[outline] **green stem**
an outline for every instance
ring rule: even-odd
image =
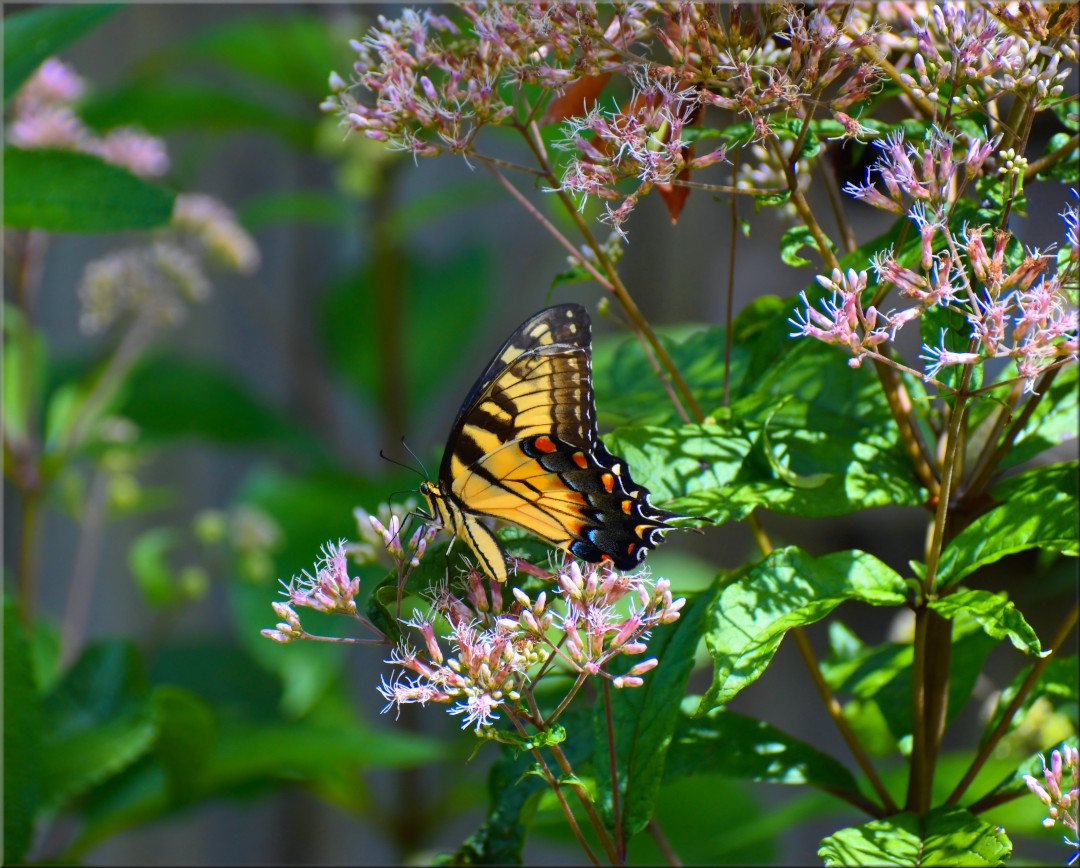
[[[23,504],[19,554],[16,582],[19,614],[23,624],[28,626],[32,623],[35,609],[35,593],[38,545],[40,532],[41,504],[42,492],[39,486],[26,491]]]

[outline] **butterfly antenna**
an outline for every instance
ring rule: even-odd
[[[380,457],[389,462],[396,465],[409,470],[426,479],[426,470],[422,473],[412,466],[407,465],[388,456],[380,449],[379,453]],[[422,462],[420,467],[423,467]],[[412,454],[411,450],[408,451]]]
[[[428,474],[423,462],[419,458],[408,445],[405,439],[404,435],[401,436],[401,444],[408,452],[420,465],[424,472],[425,478],[430,478],[430,475]]]

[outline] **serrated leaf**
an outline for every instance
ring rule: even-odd
[[[699,715],[729,701],[744,687],[758,678],[771,660],[787,630],[819,621],[843,601],[857,600],[875,605],[900,605],[906,600],[906,586],[898,574],[873,556],[857,551],[837,552],[815,559],[794,546],[774,552],[756,565],[740,571],[723,589],[706,616],[706,645],[715,663],[713,682],[698,708]]]
[[[1000,640],[1008,638],[1017,649],[1040,657],[1050,652],[1043,652],[1037,635],[1004,592],[996,594],[983,590],[959,590],[943,598],[930,601],[929,608],[946,618],[953,618],[960,612],[973,618],[990,637]]]
[[[861,795],[856,780],[850,771],[836,759],[760,720],[720,708],[713,709],[703,717],[691,717],[693,706],[700,703],[700,698],[687,697],[683,704],[688,711],[680,715],[664,770],[665,781],[679,776],[703,773],[721,773],[726,777],[782,784],[806,784],[830,793]]]
[[[1011,855],[1012,846],[1003,829],[989,825],[962,808],[949,806],[933,809],[921,818],[912,811],[838,831],[824,839],[818,851],[826,866],[871,866],[890,865],[913,866],[976,865],[1000,865]]]
[[[715,589],[689,598],[677,622],[654,628],[645,654],[660,661],[656,668],[643,676],[645,682],[641,687],[610,690],[611,714],[614,729],[617,784],[619,788],[623,835],[628,839],[644,829],[652,815],[655,801],[664,772],[665,760],[679,716],[679,708],[693,664],[705,614],[715,594]],[[599,795],[600,812],[609,829],[614,827],[611,786],[612,774],[607,732],[607,711],[601,698],[597,704],[593,722],[594,764]]]
[[[80,152],[44,149],[22,150],[9,145],[4,148],[4,225],[43,229],[55,232],[88,232],[99,233],[151,228],[165,224],[171,219],[175,193],[136,176],[126,169],[107,163],[98,156]]]
[[[22,864],[34,839],[35,819],[40,804],[41,786],[42,735],[40,701],[33,683],[33,669],[30,647],[17,615],[14,602],[5,591],[3,603],[3,712],[4,716],[3,737],[4,766],[3,771],[3,864]]]
[[[1027,461],[1045,450],[1078,438],[1078,400],[1080,396],[1078,385],[1078,365],[1069,365],[1061,370],[1044,394],[999,466],[1004,469]],[[1015,370],[1011,364],[1003,374],[1004,378]]]
[[[44,60],[91,30],[119,9],[120,4],[73,4],[40,6],[5,17],[3,31],[4,60],[3,69],[5,103],[23,84]]]
[[[991,490],[990,496],[1002,503],[964,528],[943,550],[938,569],[938,579],[942,586],[952,585],[985,564],[992,563],[1009,554],[1033,548],[1041,548],[1076,555],[1078,518],[1077,497],[1077,466],[1076,461],[1035,468],[1007,479]]]

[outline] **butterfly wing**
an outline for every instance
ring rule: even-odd
[[[514,523],[546,541],[590,562],[609,560],[621,569],[633,568],[659,540],[676,514],[651,506],[646,489],[634,483],[624,462],[606,449],[597,437],[591,374],[591,340],[588,314],[579,304],[547,308],[523,324],[492,359],[457,417],[441,465],[438,488],[443,502],[434,504],[448,529],[465,539],[487,572],[501,581],[506,577],[505,557],[494,535],[480,519],[490,517]]]

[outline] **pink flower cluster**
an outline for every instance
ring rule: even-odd
[[[9,143],[24,149],[50,148],[76,150],[96,154],[107,162],[126,168],[134,174],[146,177],[159,176],[168,171],[169,161],[164,142],[133,127],[122,127],[109,131],[102,139],[86,127],[71,105],[84,92],[85,84],[72,68],[55,58],[48,58],[18,91],[14,104],[14,114],[9,131]]]
[[[580,680],[587,676],[607,677],[617,689],[641,686],[643,674],[657,665],[655,658],[642,661],[620,676],[612,676],[604,669],[615,655],[644,653],[652,626],[677,620],[685,599],[673,599],[668,580],[651,581],[641,574],[626,575],[604,567],[591,567],[586,571],[575,561],[555,575],[559,588],[551,597],[543,590],[534,600],[519,588],[513,588],[513,601],[504,609],[502,588],[490,581],[490,601],[478,573],[469,573],[463,599],[444,586],[436,594],[431,613],[423,617],[418,613],[406,624],[421,633],[424,651],[416,651],[407,642],[398,646],[387,663],[404,668],[391,679],[384,679],[379,691],[389,701],[384,711],[407,703],[432,701],[452,704],[449,713],[463,715],[463,728],[473,725],[478,733],[499,718],[498,709],[529,715],[529,708],[518,708],[523,692],[533,687],[539,674],[550,671],[575,672]],[[437,620],[449,626],[445,637],[453,651],[444,655],[436,629]],[[624,597],[629,597],[629,607],[618,605]]]
[[[1080,754],[1075,746],[1065,742],[1060,749],[1052,751],[1050,766],[1040,757],[1043,767],[1043,779],[1041,783],[1034,775],[1024,775],[1023,780],[1031,791],[1047,809],[1048,815],[1043,821],[1043,827],[1052,828],[1059,822],[1072,832],[1072,839],[1064,835],[1064,842],[1075,851],[1068,860],[1067,865],[1074,865],[1080,855],[1080,840],[1078,836],[1078,799],[1080,792]]]

